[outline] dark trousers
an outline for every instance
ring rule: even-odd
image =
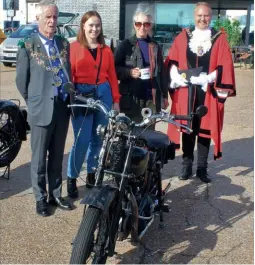
[[[54,104],[54,108],[53,115],[51,123],[47,126],[41,126],[31,125],[31,147],[32,151],[31,168],[31,175],[32,185],[35,196],[36,202],[47,198],[46,181],[46,168],[47,170],[49,190],[48,192],[49,196],[60,197],[62,188],[62,165],[64,152],[65,142],[67,134],[68,128],[69,123],[70,111],[67,107],[67,104],[59,100],[55,99]],[[48,163],[45,162],[48,157]]]
[[[197,139],[197,151],[198,153],[197,168],[207,168],[207,162],[209,151],[211,140],[210,138],[206,138],[198,136],[201,120],[197,117],[195,115],[192,126],[193,131],[191,134],[183,133],[182,134],[182,140],[183,160],[183,164],[192,164],[192,163],[194,159],[194,149],[196,141],[196,137]],[[204,104],[205,96],[205,92],[201,90],[200,86],[195,87],[196,91],[195,96],[194,111],[199,106]]]
[[[183,163],[186,164],[192,164],[192,163],[194,159],[194,150],[196,139],[197,137],[197,150],[198,154],[197,161],[197,168],[207,168],[207,162],[209,151],[211,139],[198,136],[194,133],[190,134],[191,135],[184,133],[182,135],[182,141],[183,159]]]

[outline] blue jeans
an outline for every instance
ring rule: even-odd
[[[80,115],[76,116],[71,119],[73,127],[74,137],[74,143],[70,152],[68,162],[67,176],[70,178],[77,178],[81,170],[82,165],[85,160],[85,157],[88,149],[87,160],[87,172],[91,173],[95,171],[91,168],[96,168],[98,164],[98,159],[94,156],[98,156],[102,145],[102,141],[101,137],[97,135],[96,130],[99,124],[106,125],[108,124],[108,120],[105,118],[105,114],[98,110],[95,110],[93,114],[87,115],[88,116]],[[96,90],[97,98],[103,102],[110,110],[112,105],[112,98],[111,89],[109,84],[110,83],[106,82],[99,85]],[[94,86],[85,84],[77,84],[76,89],[82,93],[90,93],[93,87]]]

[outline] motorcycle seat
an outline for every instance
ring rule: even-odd
[[[150,150],[157,150],[167,148],[170,144],[171,143],[167,135],[161,132],[148,129],[143,132],[143,128],[135,128],[133,132],[135,136],[139,136],[141,133],[140,139],[141,139],[145,140]]]

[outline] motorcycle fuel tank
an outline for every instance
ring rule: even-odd
[[[141,176],[145,171],[146,170],[149,159],[149,153],[146,149],[138,147],[134,147],[132,154],[131,163],[131,173],[135,174],[137,176]]]

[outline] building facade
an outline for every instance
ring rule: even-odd
[[[79,23],[81,18],[84,13],[90,10],[94,10],[98,12],[102,18],[103,24],[103,29],[104,35],[108,37],[108,38],[119,39],[119,32],[120,24],[119,26],[120,16],[120,0],[96,0],[98,1],[90,0],[55,0],[58,6],[60,11],[65,12],[69,12],[78,13],[81,15],[74,22]]]
[[[20,26],[21,25],[29,23],[35,20],[35,7],[38,3],[41,0],[18,0],[14,1],[14,6],[13,6],[15,10],[9,9],[9,6],[10,0],[0,0],[0,28],[3,29],[9,28],[11,27],[16,28]]]
[[[128,38],[132,33],[133,22],[132,18],[134,10],[141,1],[133,0],[54,0],[59,7],[60,11],[78,13],[81,15],[73,22],[78,24],[83,14],[89,10],[94,10],[98,11],[102,18],[103,24],[104,35],[114,40]],[[154,14],[154,37],[166,45],[170,45],[175,37],[183,27],[192,26],[194,22],[193,15],[194,8],[197,1],[193,0],[185,0],[181,1],[175,0],[169,0],[153,1],[149,0]],[[246,46],[248,43],[249,35],[254,29],[254,9],[253,0],[233,0],[229,1],[219,0],[208,0],[207,2],[211,4],[213,11],[212,23],[218,18],[228,17],[238,19],[241,23],[241,29],[245,28],[245,32]],[[14,27],[31,22],[35,19],[34,9],[39,0],[0,0],[0,28],[3,29],[12,25]],[[6,7],[10,1],[14,1],[18,8],[14,17],[10,10],[6,10]]]
[[[132,16],[135,9],[141,1],[133,0],[100,0],[96,1],[90,0],[55,0],[61,11],[76,12],[82,14],[89,10],[97,10],[102,17],[103,23],[104,33],[107,37],[117,39],[124,39],[132,34]],[[160,35],[166,34],[166,38],[174,38],[181,28],[193,25],[194,21],[193,16],[193,12],[195,5],[198,1],[190,0],[185,0],[181,1],[175,0],[164,0],[162,1],[147,1],[152,5],[153,9],[155,26],[154,33],[158,38],[162,37]],[[212,22],[219,18],[230,17],[237,19],[241,22],[241,26],[243,29],[246,25],[248,35],[253,30],[254,22],[253,9],[254,11],[253,0],[233,0],[229,1],[217,0],[208,0],[207,2],[211,4],[213,11],[213,15]],[[238,14],[233,16],[234,13]]]

